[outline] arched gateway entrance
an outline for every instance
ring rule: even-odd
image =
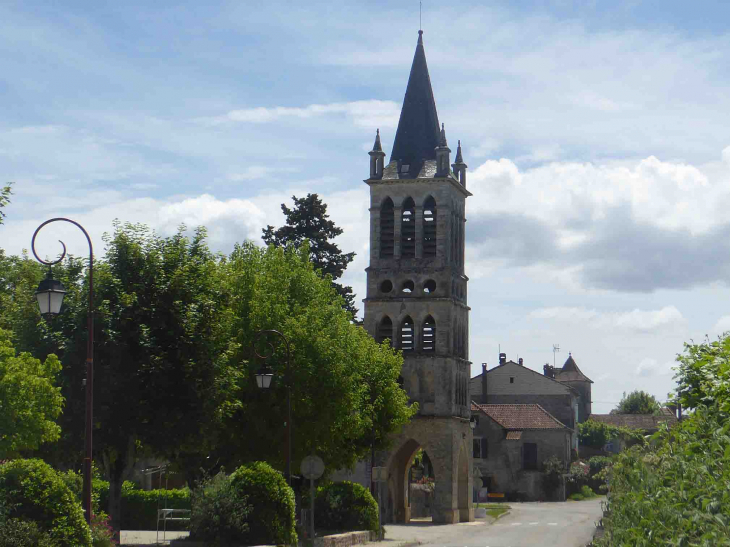
[[[470,494],[472,487],[469,471],[471,467],[468,446],[471,441],[471,435],[463,434],[469,431],[468,421],[464,420],[455,432],[453,418],[424,420],[417,418],[405,428],[412,431],[419,429],[428,430],[428,435],[410,435],[406,432],[397,439],[387,461],[388,475],[387,494],[384,498],[385,506],[384,510],[385,522],[396,523],[409,523],[414,516],[425,516],[421,514],[414,515],[412,503],[413,489],[409,483],[409,471],[414,462],[414,457],[421,448],[427,456],[430,465],[426,474],[434,478],[434,491],[429,497],[430,515],[434,523],[448,523],[467,522],[473,520],[473,510]],[[425,443],[418,442],[418,438],[427,438]]]

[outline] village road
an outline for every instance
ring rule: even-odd
[[[512,513],[491,524],[478,520],[473,523],[465,523],[450,525],[434,525],[430,523],[419,523],[404,525],[386,525],[386,540],[394,540],[400,542],[416,541],[424,545],[447,547],[583,547],[591,541],[595,527],[595,522],[601,518],[602,513],[600,503],[604,497],[578,502],[510,503]]]

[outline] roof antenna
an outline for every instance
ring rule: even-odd
[[[419,1],[419,31],[422,31],[422,1]]]
[[[560,349],[559,344],[553,344],[554,362],[554,369],[556,365],[555,359],[556,355],[556,353],[560,351]]]

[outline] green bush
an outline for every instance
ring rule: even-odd
[[[590,498],[596,497],[596,495],[589,485],[583,485],[580,493],[583,497],[585,499],[592,499]]]
[[[378,531],[378,511],[377,504],[368,489],[359,484],[346,481],[326,484],[317,489],[315,501],[315,525],[321,529],[333,531],[346,531],[365,530]]]
[[[612,462],[612,458],[605,456],[593,456],[588,460],[589,468],[589,476],[592,478],[604,469],[610,466]]]
[[[53,543],[59,547],[91,547],[91,532],[84,519],[83,511],[80,504],[59,474],[43,461],[35,459],[29,460],[16,460],[0,465],[0,495],[3,501],[0,522],[16,519],[35,523],[40,531],[48,534]]]
[[[569,496],[569,499],[575,501],[580,501],[584,500],[584,496],[582,494],[578,493],[574,493]]]
[[[55,547],[48,533],[41,530],[36,522],[19,519],[10,519],[0,523],[0,547]]]
[[[222,473],[203,483],[195,490],[192,498],[191,537],[218,545],[229,543],[254,545],[263,544],[291,545],[297,542],[295,526],[295,505],[294,494],[281,474],[264,462],[256,462],[246,466],[241,466],[228,478]]]

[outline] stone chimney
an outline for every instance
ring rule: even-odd
[[[523,358],[519,358],[518,360],[518,364],[521,366],[524,366],[524,363]]]
[[[499,356],[499,364],[502,365],[506,363],[507,357],[506,358],[506,353],[500,353]]]
[[[549,378],[554,379],[555,377],[555,370],[553,366],[549,365],[549,363],[546,363],[543,368],[544,370],[544,375]]]
[[[481,388],[482,386],[482,398],[481,400],[482,404],[487,404],[488,390],[487,392],[488,387],[487,368],[487,363],[482,363]]]

